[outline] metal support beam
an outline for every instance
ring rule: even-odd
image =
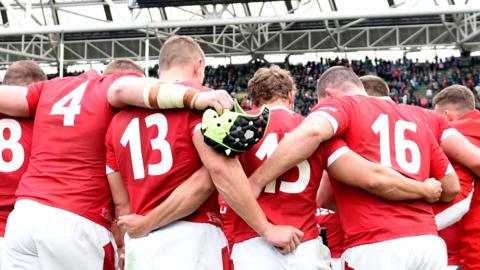
[[[113,21],[112,13],[109,5],[103,5],[104,10],[106,19],[108,21]]]
[[[285,4],[288,12],[289,10],[289,12],[292,11],[293,11],[293,7],[291,1],[292,0],[285,0]]]
[[[458,6],[440,7],[413,11],[408,9],[391,9],[383,11],[371,11],[353,12],[351,11],[325,12],[313,15],[295,14],[288,14],[280,16],[274,16],[223,18],[197,19],[177,21],[173,20],[167,21],[145,22],[133,22],[111,23],[100,24],[91,26],[62,26],[60,25],[39,27],[17,28],[19,27],[2,29],[0,36],[17,35],[20,33],[24,34],[47,33],[59,33],[61,32],[68,33],[110,31],[133,30],[149,28],[153,29],[160,28],[193,27],[228,25],[242,25],[272,23],[299,22],[311,22],[329,20],[356,19],[361,18],[369,19],[370,18],[387,18],[410,17],[417,17],[444,14],[475,13],[480,12],[480,4],[467,7],[463,6]]]
[[[32,18],[35,23],[39,25],[43,25],[39,19],[31,12],[31,2],[27,5],[29,5],[29,8],[23,4],[23,3],[18,0],[15,0],[15,2],[20,8],[24,10],[26,15]]]
[[[8,24],[8,17],[7,12],[4,8],[3,4],[1,3],[0,4],[1,11],[0,12],[2,18],[2,22],[4,25]]]
[[[64,64],[64,33],[61,33],[60,36],[60,40],[59,51],[58,56],[59,54],[59,77],[62,78],[63,78]]]
[[[52,18],[55,25],[59,25],[60,23],[59,19],[58,12],[55,6],[54,6],[56,2],[54,1],[56,0],[50,0],[49,3],[51,10],[52,14]]]

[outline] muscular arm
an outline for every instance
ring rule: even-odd
[[[172,109],[185,107],[199,110],[203,110],[209,107],[214,107],[220,114],[225,107],[225,109],[231,109],[233,104],[232,98],[226,91],[221,90],[201,92],[197,89],[176,85],[172,88],[172,84],[166,83],[162,83],[158,80],[151,78],[129,76],[125,76],[115,80],[109,88],[107,94],[108,101],[113,107],[120,108],[130,105],[139,107],[150,108]],[[183,98],[188,95],[191,99],[187,98]]]
[[[252,228],[269,243],[280,248],[283,253],[289,253],[300,243],[300,239],[303,237],[303,233],[297,229],[289,226],[275,226],[268,221],[262,209],[261,209],[254,196],[247,178],[238,160],[233,158],[229,158],[215,151],[204,143],[202,133],[196,132],[193,138],[194,144],[201,158],[204,165],[208,170],[217,189],[229,206]]]
[[[19,117],[29,117],[29,109],[27,100],[26,95],[28,90],[26,87],[18,86],[7,86],[3,85],[5,86],[0,86],[0,112],[7,115]]]
[[[114,204],[116,217],[126,215],[130,213],[130,207],[129,196],[121,176],[119,172],[114,172],[107,175],[107,177]]]
[[[427,199],[430,203],[437,201],[441,191],[440,183],[429,182],[430,185],[434,185],[435,192],[431,192],[428,186],[422,182],[413,180],[404,176],[392,169],[369,161],[352,151],[350,151],[341,156],[329,166],[327,170],[330,176],[341,182],[364,190],[372,194],[386,199],[395,201],[406,200]],[[435,198],[430,198],[432,196]]]
[[[441,202],[448,203],[454,200],[457,195],[460,191],[460,186],[459,182],[458,177],[454,170],[452,168],[452,172],[448,173],[443,177],[439,180],[442,185],[442,193],[439,201]]]
[[[159,205],[153,210],[143,217],[136,215],[132,215],[119,218],[119,225],[125,227],[130,237],[140,237],[145,235],[154,230],[167,225],[191,214],[199,208],[212,193],[214,190],[214,186],[206,169],[202,167],[193,174],[184,182],[179,186],[168,196],[166,200]]]
[[[464,136],[457,132],[455,132],[442,140],[440,145],[442,149],[449,159],[453,160],[460,164],[469,169],[478,177],[480,177],[480,148],[477,147],[469,141]]]
[[[333,136],[333,128],[328,120],[321,116],[317,115],[312,115],[305,119],[303,123],[293,131],[290,135],[285,137],[279,144],[277,148],[274,152],[250,177],[250,181],[257,187],[263,187],[273,180],[277,178],[285,172],[310,156],[322,142],[327,140]]]

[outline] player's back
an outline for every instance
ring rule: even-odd
[[[480,251],[479,241],[480,237],[480,181],[475,181],[475,185],[469,211],[465,215],[460,222],[460,228],[461,232],[460,237],[457,236],[455,240],[460,242],[460,248],[458,249],[462,266],[465,270],[476,269],[480,269],[480,259],[478,255]],[[480,111],[476,110],[471,111],[466,113],[457,120],[452,122],[452,125],[472,143],[478,147],[480,147]],[[473,177],[470,172],[464,171],[457,171],[459,178],[467,177],[469,175]]]
[[[108,76],[101,76],[93,70],[76,77],[59,78],[30,85],[27,96],[31,116],[35,116],[31,158],[29,166],[22,179],[16,194],[18,198],[32,199],[44,204],[66,210],[85,217],[108,228],[112,218],[112,203],[107,180],[105,174],[105,153],[104,138],[110,121],[114,115],[115,111],[109,104],[107,98],[108,87],[119,77],[130,73],[118,73]]]
[[[450,132],[454,132],[451,126],[445,118],[435,112],[431,110],[425,109],[421,107],[413,105],[399,104],[400,108],[401,108],[407,112],[412,114],[412,116],[416,117],[418,122],[427,124],[431,131],[438,144],[440,144],[442,139],[447,136]]]
[[[369,160],[390,167],[412,179],[423,181],[430,176],[438,179],[444,176],[448,165],[448,161],[436,143],[430,130],[422,123],[417,123],[415,118],[402,110],[389,99],[385,99],[362,96],[349,96],[339,99],[329,99],[317,105],[313,110],[313,114],[328,115],[336,129],[336,135],[341,136],[352,150]],[[403,237],[430,234],[436,235],[436,227],[431,206],[422,201],[395,202],[382,199],[357,188],[342,183],[338,181],[332,181],[332,187],[335,193],[340,220],[345,231],[345,244],[347,248],[353,246]]]
[[[161,203],[180,185],[202,166],[201,161],[192,140],[192,135],[200,129],[201,117],[200,113],[184,109],[180,110],[165,110],[155,111],[131,107],[122,110],[114,117],[109,128],[106,139],[107,149],[107,165],[114,171],[120,172],[129,192],[131,209],[132,213],[145,215]],[[214,192],[206,202],[194,213],[183,220],[195,222],[210,223],[216,225],[220,225],[218,198],[218,193]]]
[[[315,220],[315,198],[323,171],[323,166],[318,155],[314,154],[308,161],[304,161],[285,173],[276,180],[266,186],[258,199],[259,204],[262,208],[270,221],[275,224],[287,224],[295,227],[301,230],[305,233],[302,242],[316,238],[319,233]],[[267,130],[263,138],[248,151],[239,156],[239,159],[247,176],[251,175],[273,152],[276,148],[278,144],[285,136],[296,128],[303,120],[302,116],[282,106],[270,107],[270,118]],[[240,242],[247,239],[258,236],[241,218],[237,216],[235,222],[235,242]],[[259,110],[254,110],[248,113],[256,114]]]
[[[9,213],[14,209],[15,196],[15,192],[22,176],[26,170],[29,162],[33,127],[33,121],[25,118],[16,118],[0,114],[0,153],[1,151],[0,163],[0,237],[4,237],[6,223]]]

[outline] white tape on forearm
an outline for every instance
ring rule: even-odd
[[[160,109],[165,109],[184,108],[183,98],[185,94],[189,88],[185,86],[169,83],[171,84],[167,84],[161,85],[157,95],[157,104]]]
[[[151,78],[146,78],[147,81],[144,87],[143,92],[143,101],[146,107],[151,108],[153,108],[152,107],[149,101],[149,97],[151,89],[151,87],[155,84],[159,83],[161,82],[157,79]]]

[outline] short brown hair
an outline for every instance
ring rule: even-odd
[[[121,71],[135,71],[145,75],[144,72],[143,68],[132,60],[130,59],[124,58],[122,59],[117,59],[108,64],[104,71],[104,75],[108,75]]]
[[[442,90],[434,97],[433,102],[433,106],[440,105],[456,105],[460,111],[464,111],[475,110],[475,98],[472,91],[468,88],[464,86],[460,85],[453,85],[448,87],[447,87]]]
[[[29,60],[21,60],[12,64],[7,70],[4,77],[3,82],[4,85],[9,85],[26,86],[32,83],[47,80],[47,77],[43,71],[38,64],[33,61]]]
[[[296,91],[296,86],[294,81],[289,71],[282,69],[275,65],[273,65],[268,68],[261,68],[256,71],[253,77],[249,80],[248,85],[253,104],[256,106],[259,106],[268,102],[283,98],[288,99],[289,92]]]
[[[198,43],[190,37],[184,36],[172,36],[166,40],[162,47],[160,51],[159,60],[159,70],[167,70],[174,66],[183,66],[189,64],[194,60],[199,57],[204,58],[204,53]]]
[[[353,85],[359,88],[363,89],[362,83],[355,73],[349,68],[342,66],[335,66],[329,68],[322,74],[317,83],[317,89],[319,98],[324,98],[326,94],[326,88],[335,88],[339,89],[344,92],[348,92],[351,86]]]
[[[360,77],[360,81],[361,81],[366,91],[369,96],[378,96],[376,97],[388,96],[390,91],[389,92],[389,87],[387,83],[381,78],[377,76],[371,75],[367,75]]]

